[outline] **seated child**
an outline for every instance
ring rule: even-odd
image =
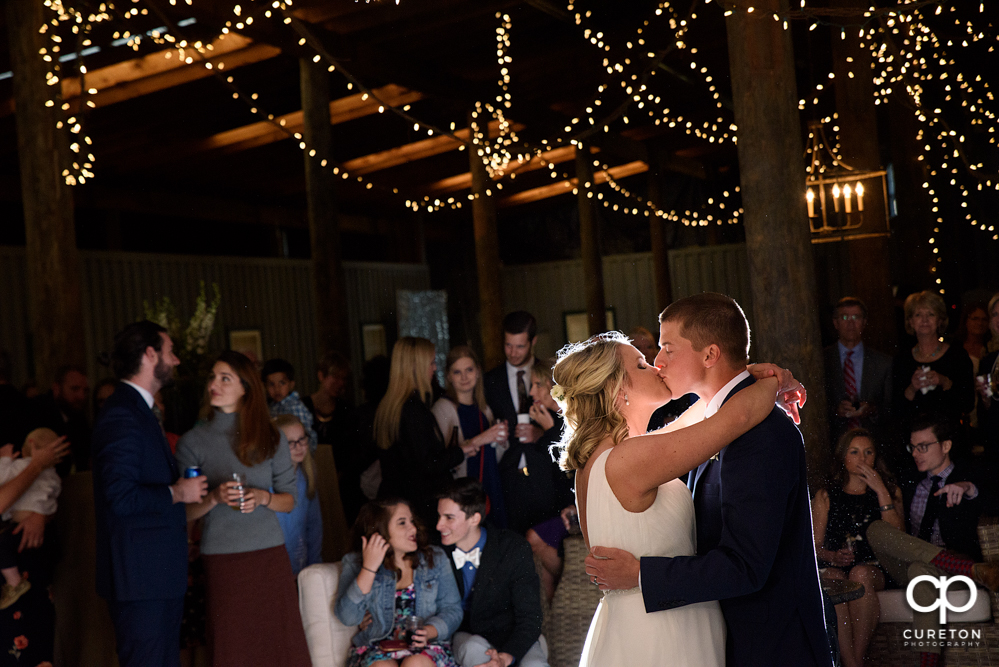
[[[30,512],[49,516],[53,515],[57,507],[56,500],[61,490],[61,481],[53,466],[43,472],[20,498],[2,516],[3,522],[0,526],[0,570],[5,580],[0,593],[0,610],[12,605],[30,589],[30,583],[22,577],[16,565],[16,558],[19,541],[12,531]],[[46,445],[59,438],[55,432],[47,428],[38,428],[29,433],[22,447],[22,458],[14,459],[12,444],[0,448],[0,486],[19,475],[30,463],[33,450],[37,447]]]
[[[261,376],[267,392],[270,413],[272,418],[284,414],[291,414],[298,418],[302,424],[309,439],[309,451],[314,453],[318,444],[317,436],[312,426],[313,422],[313,417],[312,413],[302,400],[295,388],[295,375],[294,368],[291,363],[283,359],[269,359],[264,365],[261,372]]]

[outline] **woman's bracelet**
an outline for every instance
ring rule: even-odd
[[[884,512],[893,510],[895,507],[894,503],[885,505],[879,507],[880,511]]]
[[[361,568],[366,571],[370,572],[374,574],[377,574],[377,570],[373,570],[362,565]]]
[[[268,495],[267,498],[267,502],[262,505],[262,506],[267,507],[269,507],[272,497],[272,493],[269,491],[267,491]]]

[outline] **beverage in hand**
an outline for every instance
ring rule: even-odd
[[[232,481],[235,483],[232,488],[238,491],[239,495],[239,504],[229,506],[234,510],[241,511],[244,500],[244,492],[246,480],[245,475],[241,473],[232,473]]]
[[[413,644],[415,632],[419,630],[423,625],[423,619],[418,616],[410,616],[405,619],[404,627],[405,631],[404,638],[407,644],[411,646]]]

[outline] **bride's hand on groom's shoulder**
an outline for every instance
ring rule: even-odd
[[[758,379],[770,377],[776,377],[778,384],[778,395],[776,403],[781,409],[785,411],[795,424],[800,424],[799,408],[803,408],[807,400],[807,392],[804,387],[793,375],[791,371],[769,363],[758,363],[747,366],[753,376]]]
[[[594,546],[585,560],[585,570],[591,581],[602,590],[623,590],[637,588],[639,584],[640,562],[633,554],[624,550],[606,547]]]

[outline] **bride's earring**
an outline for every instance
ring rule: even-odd
[[[625,402],[626,406],[630,406],[629,398],[627,394],[625,396]]]

